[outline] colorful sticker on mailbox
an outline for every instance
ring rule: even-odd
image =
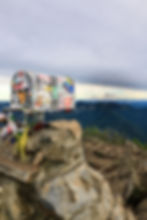
[[[74,91],[74,85],[73,81],[69,78],[68,77],[66,81],[65,81],[63,85],[66,90],[70,93],[73,93]]]

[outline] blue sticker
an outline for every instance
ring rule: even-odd
[[[67,82],[65,82],[64,85],[64,87],[68,92],[73,93],[74,91],[74,85],[70,84]]]

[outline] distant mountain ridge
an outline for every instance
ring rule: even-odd
[[[83,128],[93,127],[97,127],[103,130],[113,130],[118,132],[123,136],[126,138],[133,139],[137,139],[145,143],[147,143],[147,137],[146,133],[147,129],[147,101],[137,102],[131,101],[133,102],[121,102],[92,102],[80,101],[82,102],[77,102],[77,106],[75,111],[67,113],[63,112],[46,114],[46,120],[49,121],[55,120],[63,118],[64,119],[75,119],[79,121]],[[2,108],[6,107],[10,104],[8,103],[1,103],[0,106],[0,110],[1,112]]]
[[[101,129],[112,129],[119,132],[120,133],[125,137],[132,139],[136,138],[144,142],[147,142],[146,132],[147,128],[147,103],[145,102],[141,104],[142,103],[133,103],[135,102],[129,103],[105,102],[102,102],[98,103],[91,104],[83,103],[79,103],[79,108],[83,108],[83,114],[79,115],[78,114],[79,121],[81,116],[82,117],[81,121],[84,127],[91,127],[96,126],[100,128]],[[88,111],[84,110],[84,105],[86,110]]]

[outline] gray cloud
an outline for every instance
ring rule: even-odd
[[[134,86],[140,88],[147,87],[147,73],[146,75],[147,64],[146,60],[147,54],[147,16],[146,12],[147,2],[144,0],[110,0],[105,0],[101,1],[97,0],[64,0],[60,1],[54,0],[27,0],[23,1],[15,0],[0,0],[0,28],[1,32],[0,37],[0,67],[2,71],[10,72],[16,69],[30,69],[36,71],[42,71],[60,74],[69,74],[78,80],[104,83],[118,85]]]

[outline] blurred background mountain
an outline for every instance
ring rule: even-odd
[[[88,101],[79,101],[76,105],[76,109],[72,112],[68,112],[46,113],[46,120],[51,121],[61,119],[74,119],[78,120],[84,129],[88,129],[92,131],[96,128],[111,134],[112,137],[112,132],[116,134],[117,132],[122,138],[126,138],[146,144],[147,142],[146,129],[147,131],[147,119],[146,115],[147,111],[147,102],[145,101],[107,101],[96,102]],[[9,106],[9,102],[1,102],[0,107],[0,111],[5,108]],[[15,116],[18,121],[23,117],[21,113],[16,113]]]

